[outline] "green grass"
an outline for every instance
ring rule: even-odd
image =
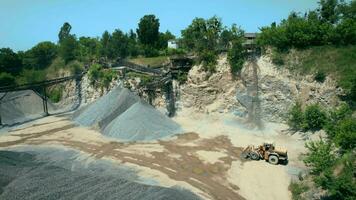
[[[356,46],[350,46],[338,47],[331,46],[327,46],[313,47],[306,50],[299,50],[295,52],[283,55],[286,62],[287,61],[296,60],[292,58],[298,58],[298,64],[290,64],[286,63],[286,66],[290,67],[291,69],[296,70],[305,74],[316,73],[320,72],[333,77],[338,81],[338,85],[347,90],[351,89],[352,84],[352,80],[356,77]]]
[[[160,56],[156,57],[147,57],[149,58],[141,57],[129,59],[129,61],[139,65],[141,65],[153,67],[157,67],[161,66],[169,61],[169,57],[167,56]]]

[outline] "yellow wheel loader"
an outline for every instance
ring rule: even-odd
[[[240,156],[245,159],[260,160],[262,159],[267,161],[272,164],[276,165],[279,163],[283,163],[287,164],[288,162],[288,158],[287,151],[286,149],[276,148],[274,144],[270,142],[266,142],[256,147],[252,145],[247,146],[243,151]]]

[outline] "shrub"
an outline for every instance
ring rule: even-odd
[[[73,75],[82,73],[84,69],[84,67],[82,63],[78,61],[72,61],[74,62],[70,62],[67,66],[67,68],[71,71],[71,75],[72,73]]]
[[[150,46],[145,46],[144,49],[144,55],[147,57],[155,57],[159,55],[159,51],[155,48]]]
[[[14,76],[13,76],[10,74],[5,72],[1,72],[3,73],[0,73],[0,87],[5,86],[11,85],[15,85],[16,84]]]
[[[116,76],[115,72],[111,69],[103,69],[101,65],[95,64],[89,68],[88,73],[89,79],[92,85],[96,87],[107,88],[109,87],[111,82]]]
[[[27,84],[31,83],[40,82],[46,80],[46,71],[44,70],[25,69],[24,69],[20,74],[18,79],[16,80],[18,84]]]
[[[61,87],[59,88],[54,88],[48,92],[48,96],[51,101],[55,103],[59,102],[61,100],[63,92],[63,88]]]
[[[199,56],[199,60],[203,65],[204,70],[212,73],[216,71],[217,57],[216,53],[211,51],[203,51]]]
[[[98,64],[95,64],[91,65],[88,71],[88,76],[90,81],[92,85],[96,85],[96,83],[99,79],[101,75],[102,66]]]
[[[291,182],[289,186],[289,190],[291,191],[292,195],[292,199],[295,200],[304,200],[306,199],[301,196],[302,193],[309,189],[309,187],[300,183],[295,182]]]
[[[322,129],[325,124],[327,119],[326,114],[320,107],[318,104],[314,104],[306,107],[304,115],[304,130],[318,130]]]
[[[228,52],[228,59],[230,66],[230,70],[233,75],[240,72],[243,67],[246,57],[246,51],[244,47],[242,46],[242,42],[240,41],[234,41],[233,43],[232,41],[232,46],[230,50]]]
[[[301,104],[302,103],[298,102],[290,109],[289,113],[288,124],[292,129],[297,130],[301,130],[303,128],[304,118],[304,114],[302,110]]]
[[[180,84],[183,84],[187,81],[188,77],[187,73],[181,72],[179,72],[177,76],[177,79]]]
[[[343,149],[346,150],[350,150],[355,149],[356,145],[356,119],[354,118],[348,118],[341,121],[336,125],[335,138],[335,143]]]
[[[274,51],[272,55],[272,63],[278,66],[280,66],[284,65],[284,61],[283,54],[280,53],[276,51]]]
[[[324,72],[319,71],[315,74],[314,79],[314,80],[320,83],[323,83],[325,81],[326,77],[326,76]]]

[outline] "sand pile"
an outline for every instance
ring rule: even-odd
[[[93,103],[74,113],[73,120],[79,124],[85,126],[93,126],[99,128],[103,134],[112,137],[127,141],[152,140],[165,137],[182,132],[180,126],[172,120],[142,100],[136,95],[127,89],[119,86]]]
[[[3,124],[10,125],[23,122],[41,117],[44,115],[43,102],[42,98],[38,94],[31,90],[23,90],[25,91],[20,91],[4,93],[0,93],[0,98],[2,98],[0,101],[0,111],[1,119]],[[48,101],[47,105],[49,112],[56,110],[54,105]]]
[[[103,134],[109,136],[125,140],[135,141],[140,140],[151,140],[165,137],[182,132],[179,125],[169,118],[161,113],[150,105],[144,101],[140,100],[119,116],[115,119],[104,129]]]

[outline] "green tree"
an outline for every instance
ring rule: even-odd
[[[326,122],[327,118],[326,119],[326,114],[321,108],[318,104],[314,104],[306,107],[304,115],[304,129],[307,130],[318,130],[322,129]]]
[[[336,126],[335,135],[334,139],[336,144],[342,148],[344,150],[350,150],[355,149],[356,145],[356,119],[351,117],[341,120]]]
[[[338,14],[337,10],[338,4],[338,0],[320,0],[319,4],[320,6],[320,11],[321,19],[326,22],[328,22],[332,24],[336,23],[338,19]]]
[[[87,62],[97,57],[99,53],[100,45],[100,43],[98,39],[96,38],[84,37],[80,37],[78,43],[78,51],[79,57],[81,61],[87,61]]]
[[[25,52],[23,60],[24,64],[27,68],[42,69],[44,69],[48,67],[56,57],[57,55],[57,47],[54,43],[47,41],[43,42],[41,42],[29,50]]]
[[[159,35],[159,39],[157,45],[158,48],[161,49],[166,49],[168,44],[168,41],[172,39],[175,39],[175,37],[172,33],[167,30],[165,33],[160,33]]]
[[[292,129],[297,130],[301,130],[303,127],[304,119],[304,115],[301,104],[300,102],[296,102],[296,104],[290,109],[289,114],[288,120],[288,124]]]
[[[71,26],[68,22],[65,22],[62,26],[58,35],[59,41],[59,43],[62,43],[66,37],[67,38],[69,35],[70,37],[70,32],[72,27]]]
[[[74,35],[70,35],[63,39],[59,47],[59,54],[64,60],[66,64],[71,61],[75,59],[77,55],[78,45],[78,43],[76,38]]]
[[[16,74],[20,72],[22,68],[22,61],[20,57],[14,52],[9,48],[1,48],[0,51],[0,72],[5,72],[13,74]]]
[[[159,28],[160,26],[159,19],[156,18],[155,15],[145,15],[145,16],[141,18],[139,23],[138,26],[137,33],[139,41],[144,45],[153,46],[154,46],[157,44],[159,37]]]
[[[311,168],[311,174],[314,175],[314,179],[316,183],[320,186],[326,186],[327,182],[331,180],[332,168],[336,162],[334,153],[335,149],[332,144],[332,143],[320,139],[319,141],[313,141],[309,142],[305,145],[308,150],[308,151],[305,155],[304,162],[307,166]]]
[[[15,85],[16,84],[15,79],[15,77],[10,74],[6,72],[1,72],[0,75],[0,87],[11,85]]]
[[[223,29],[221,19],[215,16],[206,20],[202,18],[195,18],[192,22],[186,29],[182,30],[182,43],[185,48],[194,52],[198,55],[200,61],[204,63],[205,69],[211,72],[215,71],[215,66],[218,52],[218,44],[220,40],[220,35]]]
[[[244,36],[244,31],[239,28],[234,24],[232,26],[230,30],[224,30],[222,33],[225,31],[225,36],[221,35],[220,41],[223,41],[223,47],[228,48],[228,59],[230,66],[230,70],[234,77],[235,76],[237,72],[238,74],[240,72],[247,57],[247,53],[245,47],[244,49],[243,42],[245,41]]]
[[[100,55],[104,57],[106,57],[111,58],[112,56],[112,50],[110,48],[112,47],[110,46],[111,40],[111,34],[107,31],[105,31],[102,36],[100,41],[101,45]]]
[[[128,35],[124,34],[121,30],[117,29],[112,33],[112,35],[109,46],[112,50],[113,53],[112,54],[113,58],[117,58],[119,57],[124,58],[128,56],[129,54],[128,48],[129,46],[129,39]]]

